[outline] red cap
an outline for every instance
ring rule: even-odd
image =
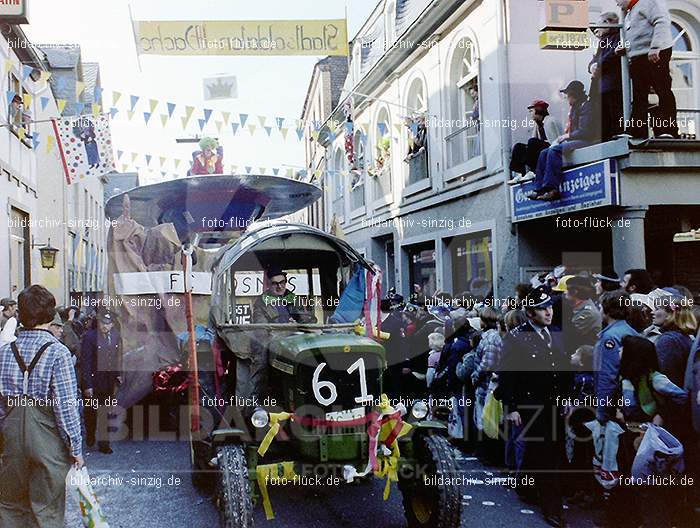
[[[542,108],[546,110],[548,109],[549,105],[546,101],[542,100],[534,100],[528,107],[528,109],[530,109],[538,107]]]

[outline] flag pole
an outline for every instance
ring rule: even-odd
[[[139,73],[142,73],[138,43],[136,31],[134,23],[133,12],[132,14],[131,2],[128,5],[129,16],[132,29],[132,33],[134,37],[135,48]]]

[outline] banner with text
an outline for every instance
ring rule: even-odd
[[[347,24],[345,19],[328,20],[240,21],[134,21],[134,31],[137,49],[137,53],[145,55],[246,55],[279,56],[298,55],[325,56],[329,55],[340,56],[348,56],[348,43]]]

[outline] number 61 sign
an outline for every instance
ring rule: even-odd
[[[312,380],[312,387],[314,396],[319,403],[324,406],[328,406],[334,403],[337,398],[337,388],[331,381],[320,381],[319,378],[321,372],[327,364],[323,361],[315,369]],[[373,395],[367,393],[366,371],[363,357],[359,358],[345,371],[350,374],[359,369],[360,385],[360,395],[354,398],[355,403],[363,404],[372,402],[374,398]],[[329,395],[325,396],[321,393],[322,388]]]

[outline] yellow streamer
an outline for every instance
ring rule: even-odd
[[[294,469],[294,463],[290,461],[280,463],[263,465],[258,465],[256,468],[257,481],[261,494],[263,505],[267,520],[271,520],[275,518],[268,492],[267,485],[268,481],[272,478],[279,478],[294,482],[298,475]]]
[[[291,418],[292,414],[285,412],[278,413],[270,413],[270,428],[266,434],[257,451],[260,456],[263,457],[267,451],[272,441],[276,436],[279,431],[281,421],[285,421]]]

